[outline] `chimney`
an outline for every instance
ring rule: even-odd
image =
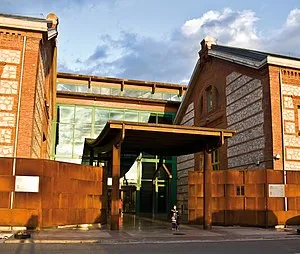
[[[201,42],[201,49],[199,52],[200,59],[202,55],[207,52],[207,50],[211,49],[211,46],[216,44],[215,40],[210,36],[207,35]]]
[[[59,20],[56,14],[52,13],[49,13],[46,18],[48,20],[52,21],[52,28],[57,28],[58,24],[59,24]]]

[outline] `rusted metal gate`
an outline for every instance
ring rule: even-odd
[[[284,172],[272,170],[222,170],[212,172],[212,199],[213,223],[217,225],[237,225],[260,226],[272,226],[280,224],[300,224],[300,172],[296,171],[286,171],[287,184],[284,186],[287,206],[285,206],[285,197],[269,197],[269,184],[283,184]],[[189,172],[189,178],[188,220],[192,223],[203,223],[203,172]]]

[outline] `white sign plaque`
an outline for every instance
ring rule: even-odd
[[[285,185],[283,184],[269,184],[269,197],[285,197]]]
[[[15,192],[39,192],[39,176],[16,176],[15,181]]]

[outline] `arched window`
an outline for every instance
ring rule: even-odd
[[[212,88],[210,85],[206,90],[207,107],[207,112],[211,112],[213,109],[213,101]]]

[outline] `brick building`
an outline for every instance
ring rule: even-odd
[[[56,83],[56,42],[58,18],[53,14],[49,14],[46,19],[23,17],[12,15],[1,14],[0,17],[0,155],[6,157],[45,158],[50,158],[51,132],[51,124],[55,111]]]
[[[237,170],[250,169],[300,170],[300,129],[299,125],[300,107],[300,59],[292,57],[239,48],[217,45],[211,37],[206,37],[201,43],[201,48],[198,61],[188,86],[188,89],[175,118],[175,124],[202,126],[233,129],[237,131],[233,138],[229,139],[226,145],[213,152],[213,166],[215,170],[222,169],[233,169]],[[188,171],[203,171],[203,154],[193,154],[188,156],[178,157],[178,204],[184,208],[186,217],[188,208]]]

